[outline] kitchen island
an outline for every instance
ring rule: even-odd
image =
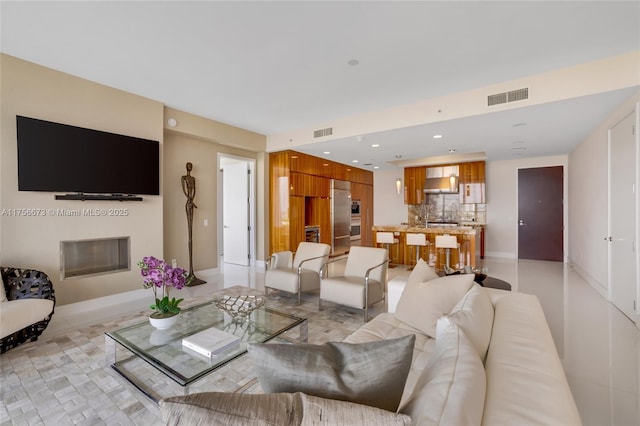
[[[421,258],[438,270],[442,270],[446,261],[446,249],[436,248],[435,241],[437,235],[451,235],[457,238],[458,247],[450,250],[450,266],[454,269],[461,269],[467,265],[476,268],[476,230],[474,226],[426,227],[403,225],[376,225],[372,227],[375,242],[377,232],[393,232],[396,243],[389,246],[389,256],[391,264],[416,265],[416,246],[406,245],[406,233],[424,233],[429,245],[419,247]],[[385,247],[384,243],[375,245],[379,247]]]

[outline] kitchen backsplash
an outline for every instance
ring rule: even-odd
[[[457,194],[428,194],[425,204],[411,205],[408,206],[408,222],[410,226],[425,226],[427,222],[475,222],[481,224],[486,224],[486,204],[463,204],[459,202],[459,198]]]

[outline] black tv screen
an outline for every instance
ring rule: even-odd
[[[151,140],[99,131],[20,116],[16,116],[17,124],[18,171],[18,186],[20,191],[34,191],[139,195],[159,195],[160,170],[159,159],[159,142]]]

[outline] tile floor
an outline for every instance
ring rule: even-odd
[[[483,265],[490,275],[511,283],[513,290],[537,295],[540,299],[584,424],[597,426],[606,425],[640,425],[640,332],[630,320],[604,299],[575,272],[570,265],[555,262],[525,261],[498,259],[485,259]],[[189,298],[208,294],[237,284],[261,290],[264,282],[263,269],[224,264],[220,272],[197,276],[207,280],[207,284],[187,289]],[[56,316],[44,334],[50,336],[64,333],[80,324],[86,325],[144,309],[149,301],[145,298],[127,303],[86,314]],[[390,278],[398,274],[409,274],[404,267],[389,269]]]

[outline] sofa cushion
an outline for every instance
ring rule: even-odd
[[[536,296],[520,293],[508,293],[496,302],[494,323],[490,347],[486,359],[487,392],[482,424],[496,425],[513,424],[580,425],[581,420],[542,308]]]
[[[44,320],[53,311],[54,303],[52,300],[46,299],[26,298],[28,299],[19,299],[0,303],[0,338],[3,338],[37,322]]]
[[[410,275],[407,281],[407,285],[429,281],[439,278],[439,276],[423,259],[419,259],[418,263],[416,265]]]
[[[399,412],[410,415],[415,424],[424,425],[481,425],[486,388],[486,378],[483,365],[474,347],[460,327],[450,322],[448,318],[444,317],[439,321],[438,334],[434,353],[416,386],[416,391],[406,404],[400,408]]]
[[[410,425],[412,420],[407,416],[364,405],[316,397],[299,393],[251,394],[208,392],[196,394],[166,398],[159,402],[161,413],[167,425],[243,425],[335,425],[339,424]]]
[[[332,342],[321,345],[303,344],[249,344],[248,351],[261,386],[265,392],[302,392],[316,396],[364,404],[392,411],[396,411],[401,399],[406,379],[411,365],[415,336],[409,335],[400,338],[357,344],[338,342]]]
[[[484,361],[491,338],[494,318],[494,308],[489,296],[481,286],[474,284],[471,288],[456,305],[448,316],[452,322],[462,328],[465,334],[473,344],[482,360]]]
[[[453,308],[473,284],[474,274],[462,274],[443,277],[426,282],[407,285],[401,296],[396,309],[396,314],[399,319],[434,338],[437,319],[442,316],[450,313]]]

